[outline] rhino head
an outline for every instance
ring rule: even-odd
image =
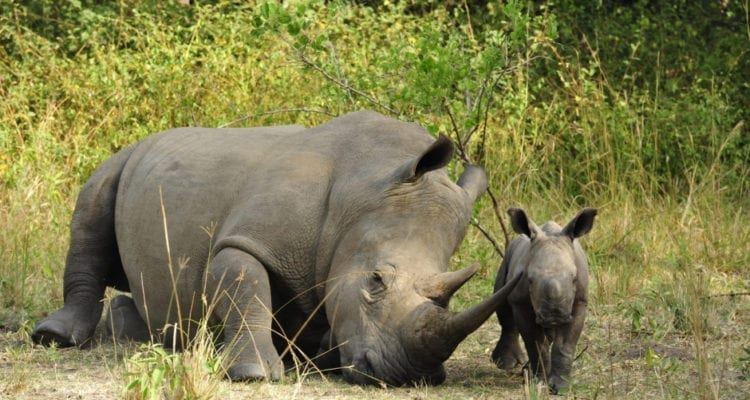
[[[532,306],[536,315],[536,323],[544,327],[552,327],[569,323],[573,318],[573,306],[579,283],[579,268],[583,254],[575,240],[586,234],[592,229],[597,210],[590,208],[582,209],[563,229],[553,222],[546,223],[541,229],[529,218],[523,210],[514,208],[508,211],[513,229],[517,233],[526,235],[531,241],[527,256],[525,272]]]
[[[487,177],[481,168],[468,165],[457,183],[452,181],[442,169],[453,157],[454,147],[450,140],[442,136],[420,156],[406,163],[387,178],[382,188],[345,234],[333,256],[328,284],[325,289],[325,308],[345,379],[351,383],[366,384],[384,383],[395,386],[417,383],[440,384],[445,378],[443,363],[467,335],[475,330],[488,318],[514,285],[515,281],[485,301],[461,313],[448,311],[450,297],[479,269],[477,265],[453,272],[445,272],[450,258],[464,237],[471,213],[473,202],[487,189]]]

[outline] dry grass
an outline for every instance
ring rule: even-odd
[[[347,384],[337,375],[323,375],[293,367],[280,383],[230,383],[212,376],[200,383],[213,389],[193,398],[340,399],[478,399],[581,398],[624,399],[636,397],[646,399],[703,398],[742,399],[750,392],[750,382],[742,373],[739,357],[750,344],[746,329],[750,324],[750,297],[740,296],[736,298],[723,297],[710,299],[711,309],[722,311],[703,316],[711,327],[702,333],[700,345],[691,332],[632,332],[629,322],[615,306],[593,304],[579,347],[579,359],[574,363],[575,385],[567,396],[549,396],[543,387],[526,383],[521,375],[497,370],[488,357],[499,335],[499,326],[493,317],[463,343],[446,363],[448,378],[442,386],[395,388],[361,387]],[[9,399],[50,399],[73,398],[107,399],[124,397],[126,387],[132,380],[133,368],[127,364],[138,360],[134,355],[143,353],[145,347],[131,343],[114,343],[111,338],[101,337],[92,349],[86,350],[33,347],[24,333],[3,332],[0,341],[0,395]],[[176,354],[189,369],[198,370],[211,352],[205,348]]]

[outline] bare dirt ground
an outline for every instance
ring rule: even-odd
[[[716,327],[706,334],[701,345],[694,342],[691,336],[674,332],[657,335],[635,335],[630,332],[627,321],[612,308],[602,307],[591,314],[578,347],[580,354],[574,365],[575,384],[571,393],[564,396],[550,396],[542,386],[525,384],[523,376],[498,370],[490,361],[489,356],[498,337],[500,329],[494,317],[464,342],[446,363],[448,378],[442,386],[397,388],[360,387],[347,384],[337,375],[322,376],[318,373],[290,372],[281,383],[220,383],[217,398],[228,399],[412,399],[499,399],[553,398],[656,399],[692,398],[749,399],[750,385],[745,368],[750,364],[750,360],[744,360],[745,349],[750,349],[748,330],[750,318],[750,300],[738,299],[729,323]],[[22,332],[0,332],[0,399],[114,399],[123,397],[128,378],[124,376],[124,359],[139,349],[137,344],[113,343],[111,339],[103,338],[89,350],[51,349],[32,346]]]

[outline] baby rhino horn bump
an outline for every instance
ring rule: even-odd
[[[422,283],[418,287],[418,292],[422,295],[432,300],[443,308],[447,307],[452,295],[476,273],[479,268],[479,264],[475,264],[457,271],[446,272],[434,275]]]

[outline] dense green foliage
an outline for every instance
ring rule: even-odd
[[[290,123],[314,125],[351,110],[368,108],[425,125],[434,134],[445,133],[461,144],[462,157],[485,166],[499,209],[523,205],[538,219],[568,220],[581,205],[600,207],[601,213],[587,246],[591,260],[593,304],[614,305],[637,333],[657,342],[675,330],[698,337],[730,319],[734,309],[717,309],[706,300],[711,294],[747,290],[750,249],[750,22],[748,1],[617,1],[613,2],[551,1],[290,1],[286,2],[200,1],[185,7],[174,1],[0,1],[0,326],[24,329],[63,300],[61,284],[68,225],[78,189],[97,166],[116,151],[152,133],[177,126],[245,126]],[[486,266],[467,301],[474,301],[488,292],[499,256],[477,230],[471,230],[456,263],[480,259]],[[504,232],[491,201],[485,196],[475,212],[480,225],[502,245]],[[707,383],[698,389],[703,395],[714,389]],[[700,364],[700,378],[710,376]]]
[[[434,2],[393,4],[385,1],[374,8],[349,6],[341,3],[276,5],[216,2],[200,7],[184,7],[172,2],[40,2],[2,4],[4,65],[9,70],[3,83],[4,92],[23,97],[17,119],[33,114],[38,120],[51,102],[65,101],[74,110],[81,87],[65,88],[55,81],[34,82],[28,95],[17,90],[36,77],[57,75],[57,69],[84,63],[80,85],[103,87],[94,97],[111,104],[123,104],[123,96],[137,104],[145,97],[159,104],[163,114],[155,118],[153,105],[139,110],[126,109],[113,121],[118,131],[132,133],[128,126],[163,122],[162,127],[195,123],[213,126],[248,111],[230,91],[210,94],[210,81],[222,77],[242,81],[237,90],[252,84],[251,78],[235,74],[256,61],[258,69],[265,67],[258,50],[269,50],[267,42],[285,41],[271,57],[285,57],[290,63],[307,61],[316,69],[287,68],[271,88],[262,88],[267,97],[291,94],[293,99],[277,98],[275,106],[254,107],[257,114],[276,108],[320,106],[333,114],[360,107],[377,108],[463,135],[479,128],[477,156],[508,146],[510,140],[523,140],[524,149],[535,153],[527,167],[540,172],[537,189],[563,179],[567,195],[582,195],[591,183],[617,181],[628,187],[644,186],[651,193],[676,191],[682,195],[692,174],[703,175],[714,167],[729,175],[740,196],[748,191],[743,167],[748,161],[748,128],[742,125],[748,114],[748,34],[746,6],[737,2],[702,4],[680,1],[658,7],[645,1],[583,6],[572,2],[549,3],[493,2],[447,7]],[[284,79],[315,80],[321,91],[276,90]],[[219,112],[207,104],[212,95],[228,96]],[[458,120],[455,128],[444,119],[446,106]],[[78,176],[83,178],[100,159],[95,157]],[[517,163],[517,154],[502,155]],[[39,65],[42,60],[61,64]],[[112,143],[112,151],[124,142]]]

